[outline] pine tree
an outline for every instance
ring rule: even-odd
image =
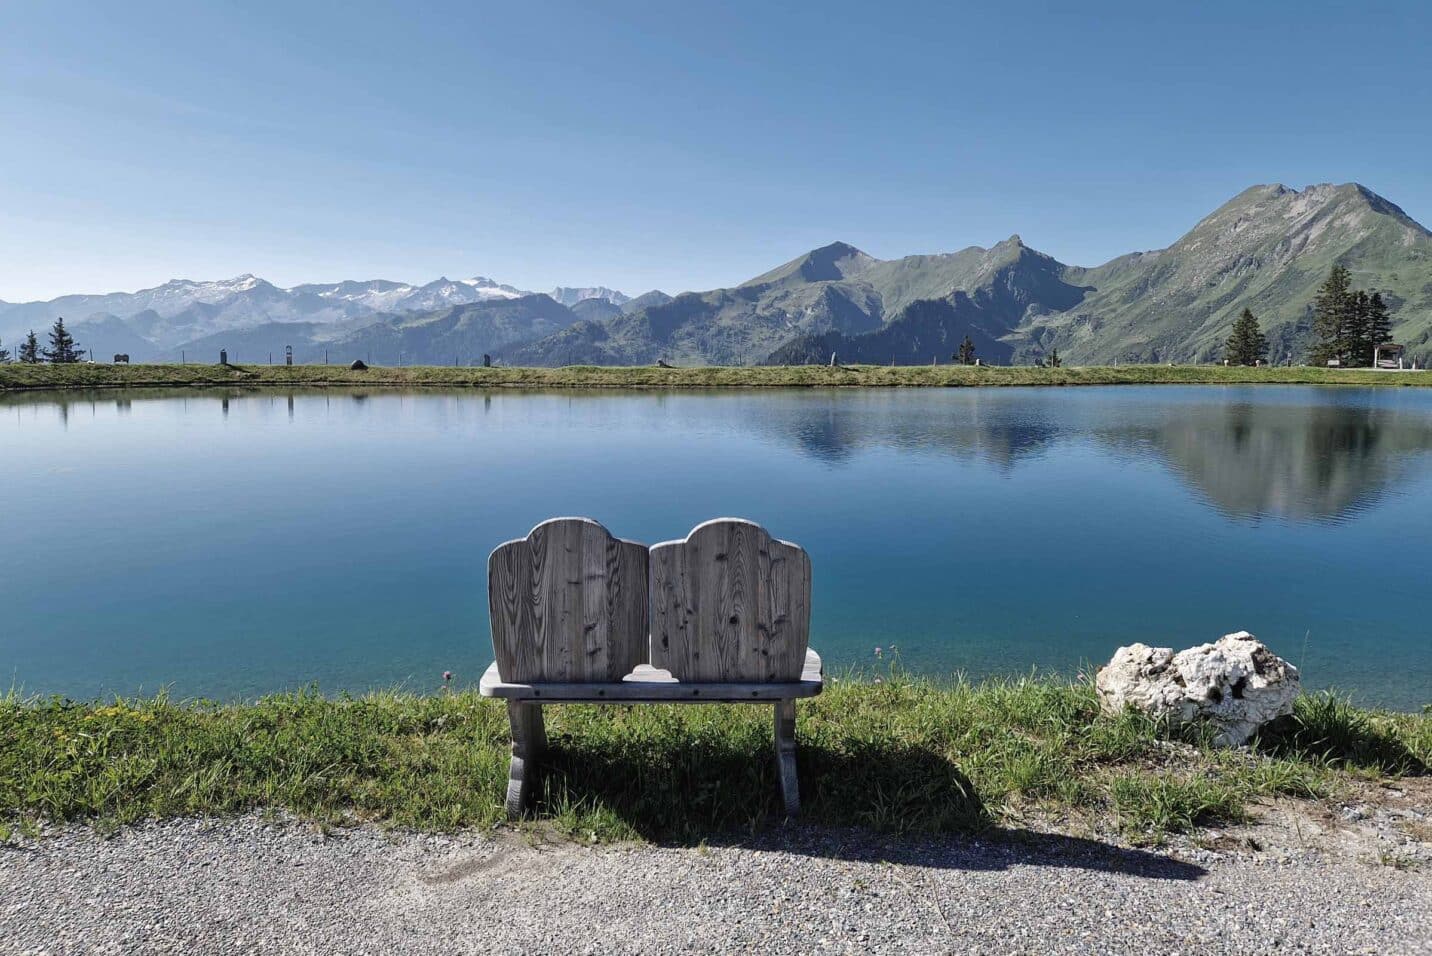
[[[55,364],[71,364],[79,362],[82,353],[72,335],[65,329],[63,317],[58,317],[55,322],[49,334],[49,348],[42,350],[45,360]]]
[[[956,361],[963,365],[971,365],[975,363],[976,351],[975,346],[970,337],[966,335],[954,357]]]
[[[1249,308],[1245,308],[1235,322],[1225,347],[1225,358],[1230,364],[1252,366],[1265,359],[1268,351],[1268,342],[1256,318]]]
[[[2,347],[0,347],[0,364],[8,363],[10,359],[10,354],[9,350]],[[4,342],[0,342],[1,346]]]
[[[37,337],[34,331],[30,330],[20,348],[18,354],[18,361],[24,364],[38,364],[40,360]]]
[[[1350,275],[1347,269],[1340,265],[1334,265],[1315,297],[1313,327],[1317,340],[1312,349],[1310,357],[1313,364],[1324,365],[1335,358],[1342,364],[1348,364],[1351,349],[1350,333],[1352,296],[1350,289]]]
[[[1373,292],[1368,299],[1366,329],[1371,348],[1375,350],[1379,346],[1390,342],[1392,334],[1390,313],[1387,306],[1379,292]],[[1369,365],[1371,359],[1369,354]]]
[[[1361,290],[1352,290],[1349,298],[1347,335],[1348,343],[1348,364],[1358,367],[1366,367],[1372,365],[1374,345],[1370,332],[1370,301],[1366,292]]]
[[[1058,368],[1062,366],[1062,361],[1056,348],[1052,348],[1046,360],[1047,367],[1052,368]]]

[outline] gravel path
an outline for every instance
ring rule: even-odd
[[[0,952],[371,953],[440,952],[620,953],[629,952],[809,952],[1136,953],[1203,952],[1432,953],[1432,874],[1357,862],[1277,861],[1193,851],[1174,856],[1073,839],[1028,835],[924,842],[814,829],[779,830],[740,846],[700,848],[585,847],[515,835],[420,836],[360,828],[325,837],[310,827],[251,816],[223,822],[180,821],[129,829],[108,840],[82,828],[65,828],[21,846],[0,847]]]

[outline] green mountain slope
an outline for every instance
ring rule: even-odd
[[[1016,235],[988,250],[974,249],[948,256],[922,256],[882,263],[862,274],[862,279],[881,290],[881,301],[899,308],[880,329],[853,336],[836,331],[793,339],[766,358],[768,364],[801,364],[826,361],[834,353],[841,362],[912,364],[949,361],[965,336],[971,337],[981,360],[1006,365],[1014,355],[1013,331],[1030,316],[1078,305],[1088,290],[1064,281],[1067,268],[1053,258],[1026,247]]]
[[[649,364],[661,359],[680,364],[753,364],[791,338],[833,330],[853,333],[879,328],[882,309],[879,295],[858,277],[859,270],[877,261],[846,244],[836,243],[800,257],[735,288],[681,295],[598,323],[583,323],[503,355],[508,364],[533,365],[576,364]]]
[[[503,354],[513,364],[643,364],[663,359],[677,364],[827,361],[833,351],[845,361],[928,363],[934,356],[945,362],[962,337],[970,334],[986,361],[1024,363],[1040,359],[1055,347],[1069,361],[1096,364],[1137,361],[1208,361],[1217,360],[1234,318],[1245,306],[1254,309],[1270,339],[1273,360],[1302,359],[1310,336],[1312,296],[1333,262],[1347,265],[1359,287],[1381,291],[1393,310],[1394,334],[1421,361],[1432,356],[1432,235],[1397,207],[1359,184],[1312,186],[1300,191],[1279,185],[1254,186],[1221,207],[1165,250],[1130,254],[1093,268],[1068,266],[1025,246],[1017,235],[992,247],[882,261],[842,242],[819,248],[735,287],[628,306],[625,314],[573,326]]]
[[[1030,357],[1055,346],[1070,360],[1092,364],[1118,361],[1210,361],[1218,358],[1234,318],[1245,306],[1252,309],[1269,335],[1273,361],[1301,360],[1309,341],[1312,296],[1334,262],[1348,266],[1358,287],[1380,290],[1392,307],[1395,336],[1417,352],[1428,343],[1432,324],[1432,235],[1395,205],[1358,184],[1322,185],[1298,191],[1279,184],[1252,187],[1218,209],[1167,249],[1122,257],[1093,269],[1067,269],[1067,280],[1094,288],[1080,304],[1057,315],[1033,316],[1019,331],[1016,358]]]
[[[1025,318],[1029,306],[1041,307],[1046,299],[1064,308],[1077,301],[1083,291],[1071,291],[1057,276],[1063,265],[1026,247],[1016,236],[989,249],[974,247],[955,253],[881,261],[839,241],[812,251],[734,288],[684,294],[607,321],[578,325],[504,355],[511,364],[641,364],[664,360],[679,364],[753,364],[790,345],[782,354],[793,356],[847,349],[846,343],[903,321],[888,342],[863,342],[871,353],[901,362],[930,360],[926,347],[944,350],[944,340],[957,329],[964,335],[963,319],[946,315],[963,292],[959,315],[986,340],[987,355],[1011,357],[1014,347],[1001,341]],[[943,297],[947,307],[909,309],[916,304]]]

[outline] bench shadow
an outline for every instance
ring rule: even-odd
[[[545,757],[536,810],[541,816],[560,816],[564,808],[579,806],[612,814],[647,841],[672,847],[725,846],[849,861],[880,861],[945,869],[998,870],[1020,865],[1073,867],[1168,880],[1198,880],[1207,870],[1160,854],[1098,841],[996,826],[975,786],[955,764],[931,749],[880,742],[848,743],[836,749],[803,742],[797,754],[803,810],[798,822],[783,820],[771,747],[731,745],[728,738],[697,738],[678,748],[618,741],[567,748],[556,740]]]
[[[974,871],[1002,871],[1013,867],[1034,866],[1082,869],[1158,880],[1195,881],[1209,873],[1204,867],[1153,851],[1131,848],[1097,840],[1012,828],[994,827],[966,836],[947,834],[892,835],[852,829],[829,829],[792,825],[771,832],[707,844],[852,862],[874,862],[939,869]]]

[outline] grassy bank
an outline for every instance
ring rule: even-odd
[[[1328,695],[1304,698],[1286,725],[1249,752],[1219,752],[1195,740],[1170,741],[1160,727],[1135,716],[1101,717],[1091,687],[1042,681],[933,683],[896,674],[879,683],[837,680],[822,697],[800,704],[797,736],[807,820],[896,831],[956,831],[1014,822],[1029,813],[1084,814],[1138,837],[1240,818],[1251,801],[1273,793],[1328,799],[1357,778],[1425,773],[1432,760],[1432,716],[1364,712]],[[324,822],[374,821],[426,830],[488,825],[500,821],[507,768],[507,721],[502,704],[464,692],[431,696],[388,693],[332,700],[313,693],[281,695],[238,706],[151,698],[98,704],[0,697],[0,837],[47,820],[89,820],[106,827],[147,818],[281,808]],[[690,840],[760,825],[777,811],[768,707],[672,706],[614,707],[562,706],[547,708],[552,749],[535,815],[581,838]]]
[[[8,365],[0,365],[0,391],[129,387],[306,387],[367,385],[381,387],[674,388],[741,387],[919,387],[1146,384],[1291,384],[1432,385],[1432,373],[1312,368],[1249,368],[1213,366],[1132,366],[1043,369],[1032,367],[906,366],[866,366],[710,367],[688,368],[572,366],[556,368],[377,367],[357,373],[341,366],[95,365]]]

